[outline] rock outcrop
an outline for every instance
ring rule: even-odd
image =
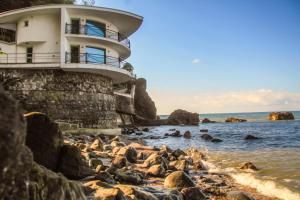
[[[47,169],[33,161],[33,156],[31,151],[25,146],[26,130],[26,122],[20,111],[20,107],[16,101],[5,93],[1,87],[0,89],[0,160],[1,158],[0,167],[0,193],[1,199],[8,199],[15,200],[20,199],[29,200],[53,200],[57,199],[82,200],[86,199],[85,194],[78,183],[67,180],[66,178]]]
[[[178,109],[171,113],[167,121],[169,122],[166,122],[170,125],[198,125],[200,120],[199,119],[199,114],[197,113],[193,113],[180,109]]]
[[[293,120],[295,119],[293,113],[289,112],[273,112],[269,114],[268,119],[273,121],[278,120]]]
[[[147,88],[147,83],[145,79],[141,78],[140,78],[136,80],[136,83],[134,99],[135,111],[136,115],[142,118],[150,120],[156,120],[157,118],[155,103],[154,103],[149,95],[146,90]]]
[[[246,119],[242,119],[231,117],[232,118],[227,118],[225,121],[225,122],[230,123],[246,122],[248,121]]]
[[[200,122],[205,123],[216,123],[216,121],[213,121],[207,118],[205,118]]]

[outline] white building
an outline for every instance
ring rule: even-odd
[[[119,83],[126,82],[134,78],[134,73],[130,70],[123,69],[124,63],[131,53],[129,37],[139,28],[143,20],[141,16],[127,12],[113,9],[97,7],[90,7],[74,5],[46,5],[26,8],[0,13],[0,68],[35,69],[35,68],[54,69],[61,69],[65,71],[94,73],[103,75],[112,79],[114,83]]]

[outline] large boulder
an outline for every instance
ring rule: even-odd
[[[157,117],[157,111],[154,103],[149,95],[146,90],[147,86],[147,83],[145,79],[141,78],[140,78],[136,80],[136,82],[134,100],[135,111],[136,115],[137,115],[145,119],[155,120]]]
[[[178,109],[171,113],[168,119],[168,124],[171,125],[199,125],[199,114],[197,113],[192,113],[184,110]]]
[[[207,198],[202,192],[199,188],[195,187],[191,187],[189,188],[185,188],[181,190],[182,195],[183,193],[184,200],[206,200]]]
[[[289,112],[272,112],[271,114],[270,112],[268,119],[271,120],[294,120],[294,116],[293,113]]]
[[[33,153],[34,159],[38,164],[42,165],[51,170],[56,171],[58,165],[58,161],[61,148],[63,144],[63,136],[56,123],[52,122],[45,114],[39,113],[30,113],[25,115],[27,122],[27,127],[26,144],[30,149]]]
[[[192,180],[185,172],[181,171],[175,171],[167,176],[164,182],[164,187],[169,188],[177,188],[194,187],[195,185],[195,184]]]

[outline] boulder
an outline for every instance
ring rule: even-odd
[[[205,140],[211,140],[214,138],[210,135],[208,134],[205,134],[201,135],[201,138]]]
[[[103,143],[101,139],[100,138],[96,138],[92,143],[90,146],[90,149],[94,150],[103,151]]]
[[[127,161],[126,157],[119,155],[118,155],[113,159],[112,164],[113,166],[120,169],[126,166],[127,165]]]
[[[183,171],[187,172],[188,170],[188,162],[185,160],[178,160],[174,161],[171,161],[169,164],[169,168],[170,170]]]
[[[27,122],[27,127],[26,144],[30,149],[33,153],[34,161],[43,166],[56,172],[58,164],[59,156],[63,143],[63,136],[56,123],[52,122],[45,114],[37,113],[30,113],[25,115]]]
[[[120,189],[116,188],[104,188],[100,187],[98,188],[97,189],[95,195],[94,194],[95,199],[104,200],[127,200],[127,199],[124,195],[124,194]]]
[[[202,123],[216,123],[216,121],[211,121],[210,119],[206,118],[205,117],[202,121]]]
[[[231,192],[227,192],[226,196],[228,199],[229,200],[253,200],[255,199],[248,194],[244,192],[240,191],[229,191]]]
[[[188,187],[190,188],[185,188],[181,190],[182,195],[183,193],[184,200],[206,200],[206,198],[207,198],[199,188],[195,187]]]
[[[227,118],[225,121],[225,122],[230,123],[246,122],[248,121],[246,119],[242,119],[231,117],[232,118]]]
[[[293,120],[295,119],[293,113],[289,112],[273,112],[269,114],[268,119],[271,120]]]
[[[172,154],[174,156],[177,158],[181,156],[186,156],[186,153],[180,149],[177,149],[173,151]]]
[[[137,184],[142,184],[143,182],[143,176],[139,173],[133,172],[135,171],[125,170],[127,171],[123,170],[116,170],[115,173],[115,179],[122,183]]]
[[[246,162],[242,164],[241,163],[240,169],[246,170],[249,169],[256,171],[259,169],[251,162]]]
[[[135,111],[136,115],[145,119],[156,120],[156,116],[157,116],[156,112],[157,112],[155,105],[151,98],[148,94],[146,90],[147,88],[147,83],[145,79],[141,78],[140,78],[136,80],[135,85],[135,90],[134,101]]]
[[[65,144],[61,149],[60,159],[58,169],[59,173],[60,172],[67,177],[71,179],[81,179],[88,176],[93,174],[93,172],[87,165],[84,161],[84,159],[81,155],[80,151],[77,147]]]
[[[184,138],[189,139],[192,137],[192,136],[190,131],[186,131],[183,136]]]
[[[105,171],[101,171],[100,173],[99,171],[95,177],[95,179],[100,180],[107,183],[111,184],[115,184],[115,180],[113,178],[111,174]]]
[[[199,114],[197,113],[193,113],[183,110],[179,109],[172,112],[168,118],[168,124],[171,125],[199,125]]]
[[[245,136],[244,140],[255,140],[260,138],[257,137],[252,135],[248,135],[246,136]]]
[[[164,182],[164,187],[169,188],[177,188],[194,187],[195,185],[195,184],[192,180],[185,172],[181,171],[177,171],[172,173],[167,176]]]
[[[118,152],[117,155],[124,156],[126,157],[129,162],[134,163],[136,162],[137,158],[137,152],[135,148],[131,147],[125,147],[121,148]]]
[[[156,164],[158,165],[154,165],[150,167],[147,171],[147,174],[151,176],[158,177],[162,177],[164,176],[166,171],[164,167],[160,164]]]
[[[145,160],[143,164],[145,168],[146,167],[150,167],[154,165],[161,164],[167,169],[167,165],[168,165],[166,160],[162,156],[157,154],[158,153],[154,153],[152,154]]]
[[[182,137],[181,133],[179,132],[181,131],[176,130],[176,131],[168,135],[168,136],[177,137]]]

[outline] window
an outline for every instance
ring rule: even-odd
[[[24,26],[27,27],[29,26],[29,21],[27,20],[25,21],[24,22]]]
[[[101,23],[89,20],[87,20],[86,23],[86,34],[91,36],[106,37],[106,25]]]
[[[106,63],[106,53],[105,49],[93,47],[86,47],[86,61],[87,63],[104,64]]]
[[[28,63],[32,63],[33,61],[33,47],[28,47],[26,50],[26,62]]]

